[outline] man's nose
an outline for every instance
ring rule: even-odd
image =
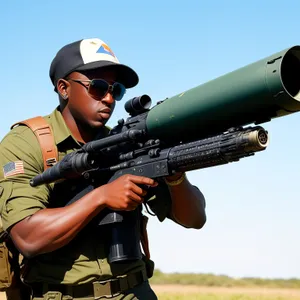
[[[111,92],[110,91],[103,97],[102,101],[109,105],[112,105],[115,101],[115,99],[113,97]]]

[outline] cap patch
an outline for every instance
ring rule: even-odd
[[[85,64],[98,61],[110,61],[118,64],[119,62],[117,58],[114,54],[113,52],[108,45],[101,40],[96,38],[92,39],[85,39],[81,41],[80,47],[80,51],[84,64]]]
[[[106,44],[102,44],[98,50],[97,53],[102,53],[109,54],[115,57],[114,53],[112,51]]]

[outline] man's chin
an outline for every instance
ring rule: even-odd
[[[98,120],[91,122],[89,122],[91,128],[96,129],[97,129],[101,128],[105,126],[108,120],[109,119],[105,120],[107,119],[101,119],[103,120]]]

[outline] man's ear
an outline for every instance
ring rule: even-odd
[[[68,91],[69,85],[70,85],[68,81],[64,79],[59,79],[57,82],[57,89],[58,93],[62,99],[67,100],[68,98]]]

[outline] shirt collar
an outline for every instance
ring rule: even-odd
[[[55,141],[56,145],[58,145],[68,139],[72,139],[77,145],[81,147],[82,146],[73,136],[70,130],[66,124],[64,119],[58,106],[51,114],[47,116],[49,122],[52,126]],[[110,130],[110,128],[106,126],[105,127],[99,130],[99,137],[103,137],[107,136]]]
[[[55,141],[56,145],[58,145],[64,141],[69,138],[71,138],[78,144],[79,144],[76,140],[72,135],[64,120],[58,105],[58,107],[49,115],[48,114],[49,122],[52,126]]]

